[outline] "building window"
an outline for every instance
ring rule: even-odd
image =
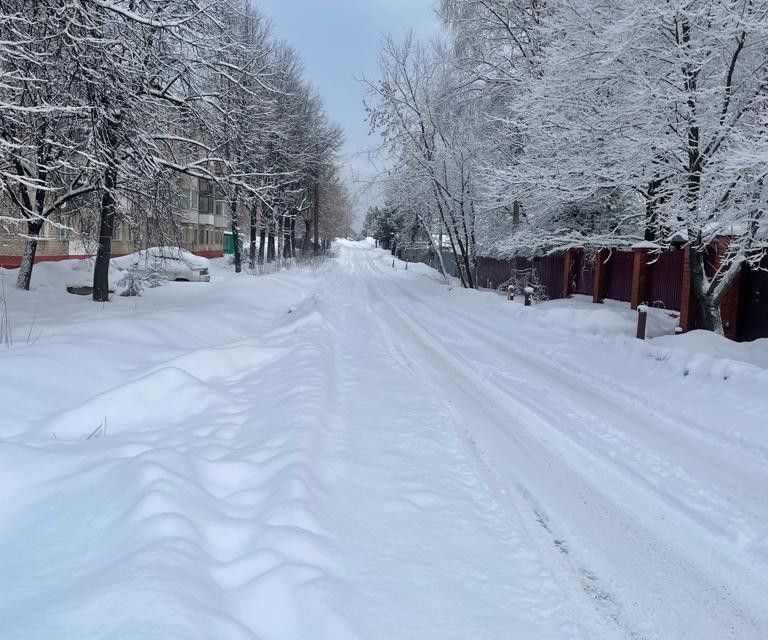
[[[224,214],[224,205],[225,205],[224,201],[217,201],[215,204],[215,212],[217,216],[223,216]]]
[[[197,190],[188,188],[181,188],[181,205],[184,209],[197,211],[199,206],[199,193]]]
[[[70,223],[67,217],[63,217],[59,220],[58,235],[59,240],[67,240],[69,237],[69,230],[66,226]]]
[[[205,195],[210,196],[213,194],[213,185],[212,181],[202,178],[198,178],[198,187],[200,192]]]

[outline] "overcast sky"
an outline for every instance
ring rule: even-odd
[[[363,104],[365,88],[359,80],[363,75],[371,80],[377,78],[377,51],[381,34],[390,33],[399,36],[412,27],[417,34],[428,37],[436,33],[438,26],[433,9],[435,0],[256,0],[256,5],[272,20],[277,35],[290,43],[300,52],[306,71],[305,76],[320,90],[329,118],[343,127],[346,141],[344,153],[350,175],[354,172],[364,177],[371,174],[364,151],[376,145],[376,139],[369,137]],[[369,203],[364,196],[358,204],[358,214],[364,212]]]

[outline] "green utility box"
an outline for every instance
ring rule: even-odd
[[[231,231],[225,231],[223,234],[223,253],[226,255],[234,255],[234,243],[233,239],[234,237]],[[240,234],[240,245],[242,250],[244,239],[243,234]]]

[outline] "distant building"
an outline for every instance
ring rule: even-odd
[[[128,254],[140,249],[159,244],[177,244],[198,255],[209,257],[221,257],[225,243],[224,232],[227,228],[225,202],[211,180],[184,176],[179,179],[180,201],[174,237],[153,238],[153,230],[131,230],[123,220],[117,222],[113,233],[112,256],[118,256]],[[95,214],[90,216],[80,211],[71,224],[65,211],[55,219],[45,223],[41,232],[36,254],[36,262],[83,258],[96,255],[98,227]],[[18,225],[12,222],[0,227],[0,267],[14,268],[20,265],[25,243],[25,223],[21,220]],[[12,208],[3,202],[1,215],[9,218],[18,217]]]

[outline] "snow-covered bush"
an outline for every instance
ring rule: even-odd
[[[140,296],[143,291],[142,274],[139,272],[137,264],[129,268],[119,282],[118,287],[122,289],[120,295],[124,297],[131,297]]]
[[[149,265],[147,269],[140,269],[138,264],[133,264],[126,272],[119,282],[118,287],[122,289],[120,296],[127,297],[140,296],[145,287],[154,288],[161,286],[167,279],[166,274],[161,271],[157,265]]]

